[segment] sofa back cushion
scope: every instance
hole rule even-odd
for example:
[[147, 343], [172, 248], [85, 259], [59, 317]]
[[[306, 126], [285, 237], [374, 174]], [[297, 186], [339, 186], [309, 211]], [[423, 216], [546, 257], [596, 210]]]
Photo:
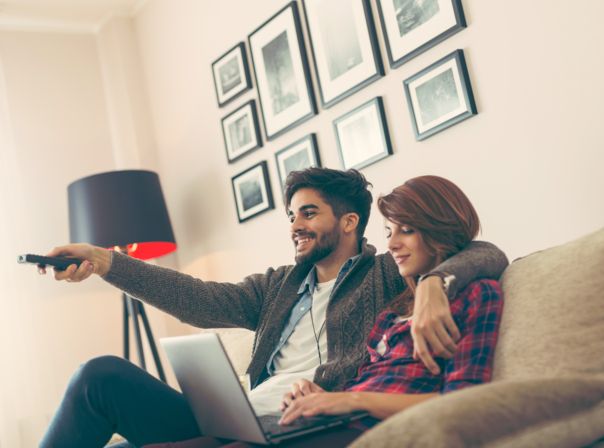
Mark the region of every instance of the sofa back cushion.
[[591, 234], [560, 246], [537, 252], [514, 262], [506, 270], [502, 278], [504, 297], [504, 309], [494, 364], [494, 380], [518, 379], [591, 373], [604, 373], [604, 280], [604, 228]]

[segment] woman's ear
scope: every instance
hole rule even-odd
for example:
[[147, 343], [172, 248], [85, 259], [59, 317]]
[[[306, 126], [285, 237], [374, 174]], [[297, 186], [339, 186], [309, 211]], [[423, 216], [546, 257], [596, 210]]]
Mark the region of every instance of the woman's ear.
[[358, 213], [347, 213], [342, 216], [341, 221], [343, 225], [343, 231], [346, 233], [356, 232], [360, 219]]

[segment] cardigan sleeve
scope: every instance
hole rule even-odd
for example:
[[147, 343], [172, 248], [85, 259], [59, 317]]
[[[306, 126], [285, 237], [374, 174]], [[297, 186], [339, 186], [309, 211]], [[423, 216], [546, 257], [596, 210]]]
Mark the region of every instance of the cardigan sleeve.
[[462, 290], [475, 280], [483, 278], [498, 280], [509, 263], [505, 254], [496, 246], [490, 242], [480, 241], [472, 241], [461, 251], [447, 259], [427, 274], [426, 276], [434, 274], [451, 274], [455, 276], [455, 281], [449, 286], [448, 295], [450, 299], [456, 296], [458, 292]]
[[289, 268], [268, 269], [265, 273], [248, 276], [240, 283], [224, 283], [205, 281], [174, 270], [157, 266], [114, 252], [111, 267], [104, 280], [129, 294], [174, 316], [183, 322], [200, 327], [241, 327], [256, 331], [263, 302], [271, 285], [282, 280]]

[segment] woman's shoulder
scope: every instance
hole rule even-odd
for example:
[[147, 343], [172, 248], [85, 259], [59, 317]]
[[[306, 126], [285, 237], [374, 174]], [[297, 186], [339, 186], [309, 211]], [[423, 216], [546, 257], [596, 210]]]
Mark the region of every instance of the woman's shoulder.
[[471, 301], [480, 300], [497, 300], [503, 297], [503, 295], [500, 282], [496, 280], [483, 278], [484, 279], [478, 279], [471, 282], [462, 290], [458, 293], [458, 297], [464, 299]]

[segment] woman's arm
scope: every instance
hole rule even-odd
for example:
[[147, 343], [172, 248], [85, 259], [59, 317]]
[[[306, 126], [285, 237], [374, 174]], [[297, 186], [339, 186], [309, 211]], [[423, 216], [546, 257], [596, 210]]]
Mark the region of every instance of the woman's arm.
[[469, 285], [456, 300], [456, 306], [461, 306], [462, 314], [458, 319], [460, 325], [462, 336], [459, 342], [459, 348], [453, 358], [447, 361], [444, 367], [444, 382], [442, 390], [443, 393], [490, 381], [492, 374], [492, 367], [503, 307], [503, 297], [499, 283], [493, 280], [480, 280]]
[[309, 417], [319, 415], [335, 415], [344, 414], [356, 411], [367, 411], [372, 416], [378, 419], [383, 419], [410, 407], [439, 395], [438, 393], [415, 394], [404, 394], [373, 392], [319, 392], [297, 398], [291, 402], [283, 414], [279, 424], [287, 425], [300, 417]]
[[[459, 332], [452, 318], [447, 298], [454, 297], [471, 282], [480, 278], [498, 279], [509, 263], [504, 253], [491, 243], [478, 241], [473, 241], [462, 251], [446, 260], [431, 271], [420, 282], [415, 293], [413, 316], [412, 336], [414, 340], [415, 349], [414, 358], [419, 360], [434, 374], [440, 374], [440, 370], [433, 357], [449, 359], [453, 357], [458, 347]], [[443, 287], [443, 280], [446, 276], [449, 280], [446, 295]]]

